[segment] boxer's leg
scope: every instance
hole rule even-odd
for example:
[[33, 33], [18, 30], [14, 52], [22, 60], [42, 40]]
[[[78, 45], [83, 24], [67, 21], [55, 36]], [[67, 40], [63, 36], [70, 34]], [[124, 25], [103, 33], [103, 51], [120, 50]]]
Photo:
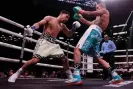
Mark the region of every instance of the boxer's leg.
[[17, 69], [17, 72], [12, 75], [8, 80], [8, 82], [15, 82], [18, 77], [22, 72], [24, 69], [33, 64], [35, 64], [39, 62], [40, 60], [41, 59], [50, 55], [50, 50], [51, 48], [45, 39], [39, 39], [37, 43], [33, 54], [33, 58], [25, 63], [18, 71]]
[[74, 47], [74, 58], [75, 68], [78, 68], [80, 66], [81, 60], [81, 50], [80, 49], [76, 47], [75, 49]]
[[112, 77], [113, 81], [109, 82], [112, 84], [119, 83], [123, 81], [123, 79], [113, 70], [115, 69], [112, 69], [108, 62], [107, 62], [104, 60], [100, 58], [99, 51], [97, 49], [93, 51], [93, 58], [97, 60], [98, 60], [99, 63], [107, 70], [110, 75], [112, 75]]
[[16, 73], [20, 75], [21, 72], [29, 66], [35, 64], [39, 62], [41, 60], [38, 58], [32, 58], [32, 59], [28, 61], [25, 63], [24, 64]]
[[73, 75], [69, 67], [69, 63], [68, 58], [64, 55], [60, 58], [63, 66], [64, 70], [66, 73], [68, 80], [64, 82], [68, 83], [73, 81]]
[[112, 84], [116, 84], [124, 81], [123, 80], [117, 73], [118, 72], [114, 72], [116, 71], [110, 67], [109, 63], [108, 63], [104, 60], [100, 58], [97, 58], [97, 60], [98, 60], [100, 64], [102, 64], [103, 67], [107, 70], [110, 75], [112, 75], [112, 80], [109, 82]]
[[59, 57], [60, 61], [61, 60], [64, 70], [65, 71], [68, 78], [69, 79], [65, 82], [68, 83], [70, 82], [73, 81], [73, 75], [69, 67], [69, 63], [68, 59], [64, 54], [63, 50], [61, 49], [59, 44], [53, 44], [52, 46], [53, 48], [50, 54], [53, 56]]
[[[93, 58], [99, 61], [100, 64], [102, 64], [103, 67], [107, 70], [109, 74], [112, 75], [113, 81], [111, 81], [110, 83], [119, 83], [119, 82], [122, 82], [124, 80], [114, 71], [115, 70], [110, 67], [109, 63], [104, 60], [100, 58], [100, 55], [99, 52], [101, 51], [99, 50], [99, 45], [101, 44], [99, 42], [95, 45], [95, 48], [93, 52]], [[103, 38], [99, 35], [98, 38], [101, 38], [99, 40]], [[97, 35], [99, 34], [96, 32]], [[114, 80], [116, 80], [114, 81]], [[98, 30], [97, 30], [98, 31]]]
[[81, 56], [81, 52], [88, 54], [88, 52], [89, 52], [91, 47], [93, 46], [93, 42], [92, 37], [94, 36], [92, 36], [94, 32], [93, 31], [92, 27], [88, 27], [90, 28], [86, 30], [86, 31], [79, 41], [75, 49], [74, 50], [74, 64], [75, 62], [74, 67], [75, 67], [74, 72], [74, 78], [78, 79], [75, 81], [75, 84], [80, 85], [82, 84], [82, 81], [80, 75], [80, 70]]
[[33, 64], [35, 64], [39, 62], [41, 60], [37, 58], [32, 58], [32, 59], [28, 61], [18, 70], [17, 71], [17, 72], [12, 75], [8, 80], [8, 82], [15, 82], [16, 80], [23, 71], [24, 69]]

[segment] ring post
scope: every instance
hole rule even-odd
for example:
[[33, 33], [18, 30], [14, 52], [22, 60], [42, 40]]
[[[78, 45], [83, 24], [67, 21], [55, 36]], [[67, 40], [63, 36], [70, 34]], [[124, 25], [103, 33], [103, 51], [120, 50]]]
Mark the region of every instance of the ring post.
[[68, 54], [70, 43], [69, 44], [70, 39], [68, 37], [67, 39], [67, 57], [68, 59]]
[[22, 65], [23, 55], [24, 57], [24, 51], [26, 40], [26, 33], [24, 29], [23, 38], [23, 39], [21, 51], [19, 64]]
[[129, 29], [129, 38], [127, 38], [127, 43], [126, 56], [127, 54], [126, 58], [127, 60], [126, 59], [127, 62], [127, 66], [129, 71], [130, 64], [129, 66], [128, 53], [128, 49], [130, 49], [132, 44], [132, 40], [133, 28], [133, 20], [132, 18], [132, 23]]
[[126, 40], [126, 58], [127, 66], [129, 66], [128, 57], [128, 37]]

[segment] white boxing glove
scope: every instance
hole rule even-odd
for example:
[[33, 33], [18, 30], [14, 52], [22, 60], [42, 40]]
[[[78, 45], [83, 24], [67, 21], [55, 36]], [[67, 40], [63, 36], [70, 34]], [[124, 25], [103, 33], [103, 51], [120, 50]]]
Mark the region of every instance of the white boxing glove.
[[33, 32], [34, 28], [33, 30], [30, 25], [27, 25], [24, 29], [27, 35], [29, 36], [33, 36]]
[[73, 25], [75, 28], [79, 28], [81, 25], [78, 21], [74, 21], [73, 24]]
[[82, 25], [77, 21], [76, 21], [74, 22], [73, 22], [71, 30], [73, 32], [75, 32], [77, 28], [78, 28]]

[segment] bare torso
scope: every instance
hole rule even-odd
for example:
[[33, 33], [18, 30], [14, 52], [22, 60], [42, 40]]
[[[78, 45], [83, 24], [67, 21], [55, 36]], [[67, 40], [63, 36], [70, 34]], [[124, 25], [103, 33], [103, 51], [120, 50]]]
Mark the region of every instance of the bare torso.
[[49, 34], [53, 37], [56, 38], [59, 33], [60, 32], [62, 28], [62, 24], [58, 22], [56, 18], [51, 16], [51, 18], [48, 22], [44, 27], [43, 29], [44, 33], [48, 33]]
[[109, 12], [106, 10], [105, 10], [103, 15], [99, 16], [97, 16], [95, 20], [94, 19], [93, 24], [96, 24], [97, 25], [104, 31], [107, 27], [109, 23]]

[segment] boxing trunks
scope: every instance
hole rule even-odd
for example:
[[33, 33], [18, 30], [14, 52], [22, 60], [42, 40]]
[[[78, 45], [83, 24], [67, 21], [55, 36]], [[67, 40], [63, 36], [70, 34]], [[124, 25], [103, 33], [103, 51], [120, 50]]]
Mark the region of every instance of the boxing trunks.
[[56, 44], [55, 40], [57, 40], [51, 36], [51, 35], [47, 33], [43, 33], [42, 35], [38, 40], [33, 53], [33, 58], [35, 58], [42, 59], [43, 57], [43, 59], [50, 56], [55, 57], [60, 57], [64, 55], [64, 53], [62, 49], [61, 49], [59, 44]]
[[99, 26], [95, 25], [91, 25], [86, 31], [81, 38], [78, 43], [76, 47], [80, 49], [81, 49], [82, 52], [89, 55], [90, 56], [96, 57], [100, 57], [99, 50], [100, 52], [99, 47], [100, 43], [102, 40], [102, 34], [101, 36], [102, 30]]

